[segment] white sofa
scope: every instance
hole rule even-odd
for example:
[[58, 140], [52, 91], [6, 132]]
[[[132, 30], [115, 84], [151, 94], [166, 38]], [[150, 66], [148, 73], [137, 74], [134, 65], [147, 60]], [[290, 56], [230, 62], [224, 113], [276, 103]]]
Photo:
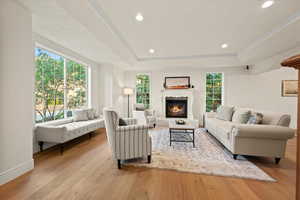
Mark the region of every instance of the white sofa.
[[36, 138], [40, 146], [40, 151], [43, 151], [43, 146], [44, 142], [55, 143], [60, 144], [60, 149], [62, 155], [64, 149], [65, 143], [71, 140], [86, 134], [89, 133], [91, 138], [91, 133], [96, 130], [100, 128], [104, 128], [104, 119], [98, 118], [90, 120], [82, 121], [74, 121], [73, 118], [69, 118], [65, 119], [59, 120], [43, 123], [41, 124], [37, 124], [35, 128], [35, 132]]
[[290, 123], [290, 116], [277, 113], [258, 111], [251, 110], [251, 114], [252, 113], [258, 112], [263, 114], [262, 124], [245, 124], [235, 123], [230, 120], [229, 121], [223, 120], [217, 118], [215, 113], [210, 112], [205, 114], [205, 126], [206, 130], [222, 143], [233, 155], [234, 159], [236, 159], [238, 155], [249, 155], [258, 156], [275, 157], [275, 162], [279, 163], [280, 159], [284, 157], [287, 140], [293, 138], [295, 133], [295, 129], [288, 128]]
[[137, 120], [132, 118], [123, 119], [127, 125], [123, 126], [119, 126], [119, 117], [117, 113], [113, 109], [109, 108], [105, 108], [103, 111], [105, 122], [106, 132], [109, 144], [111, 148], [113, 158], [117, 161], [119, 170], [121, 167], [121, 161], [130, 159], [137, 158], [147, 157], [149, 164], [151, 161], [152, 145], [152, 141], [148, 131], [149, 128], [148, 125], [136, 125]]

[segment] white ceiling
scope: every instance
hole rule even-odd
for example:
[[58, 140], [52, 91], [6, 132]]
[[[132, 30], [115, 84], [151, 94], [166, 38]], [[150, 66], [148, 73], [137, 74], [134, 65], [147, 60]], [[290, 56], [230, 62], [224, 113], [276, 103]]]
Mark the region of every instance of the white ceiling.
[[[89, 0], [85, 1], [79, 0], [22, 0], [23, 4], [31, 9], [33, 13], [33, 27], [34, 31], [89, 58], [98, 62], [112, 62], [126, 64], [127, 68], [136, 69], [190, 67], [197, 68], [242, 66], [248, 64], [254, 64], [259, 61], [300, 45], [300, 0], [275, 0], [275, 4], [271, 8], [261, 9], [262, 0], [191, 0], [187, 1], [177, 0], [133, 0], [129, 1], [111, 0]], [[135, 16], [140, 11], [144, 17], [144, 22], [136, 22]], [[222, 43], [228, 43], [229, 47], [225, 49], [220, 48]], [[153, 55], [147, 51], [151, 48], [156, 49]]]

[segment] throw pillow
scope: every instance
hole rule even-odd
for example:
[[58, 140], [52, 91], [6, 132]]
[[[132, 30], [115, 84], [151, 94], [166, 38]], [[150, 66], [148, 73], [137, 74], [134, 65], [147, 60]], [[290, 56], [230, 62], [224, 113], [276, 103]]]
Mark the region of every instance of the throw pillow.
[[95, 119], [95, 114], [94, 109], [90, 108], [92, 109], [88, 109], [87, 112], [88, 119], [91, 120]]
[[127, 126], [127, 124], [125, 120], [121, 118], [119, 118], [119, 126]]
[[262, 124], [263, 118], [263, 114], [261, 113], [253, 113], [250, 117], [247, 123], [248, 124]]
[[218, 107], [217, 111], [216, 118], [219, 119], [227, 121], [231, 121], [232, 120], [233, 108], [234, 107], [226, 106], [221, 106], [219, 107]]
[[88, 115], [87, 113], [89, 112], [85, 109], [80, 109], [78, 110], [74, 110], [73, 113], [73, 119], [75, 122], [78, 121], [85, 121], [89, 120]]
[[241, 109], [237, 109], [234, 113], [232, 118], [232, 122], [236, 123], [245, 124], [247, 123], [249, 119], [251, 114], [250, 110]]

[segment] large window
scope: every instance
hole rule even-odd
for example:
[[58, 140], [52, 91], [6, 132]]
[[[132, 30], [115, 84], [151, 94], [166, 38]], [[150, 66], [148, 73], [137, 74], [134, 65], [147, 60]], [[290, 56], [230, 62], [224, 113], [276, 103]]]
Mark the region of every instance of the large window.
[[215, 111], [221, 104], [222, 106], [222, 101], [223, 77], [223, 73], [207, 73], [206, 76], [206, 112]]
[[37, 47], [35, 50], [36, 71], [35, 80], [35, 119], [37, 123], [60, 119], [72, 116], [72, 111], [70, 110], [87, 106], [87, 66], [78, 63]]
[[138, 74], [136, 77], [136, 103], [143, 103], [146, 108], [149, 108], [150, 106], [150, 79], [149, 75], [145, 74]]

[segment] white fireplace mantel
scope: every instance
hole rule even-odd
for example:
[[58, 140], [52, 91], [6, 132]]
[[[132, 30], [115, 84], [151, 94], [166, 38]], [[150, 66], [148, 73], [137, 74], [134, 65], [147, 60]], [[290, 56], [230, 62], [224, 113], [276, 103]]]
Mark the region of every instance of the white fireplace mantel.
[[166, 97], [187, 97], [188, 99], [188, 114], [187, 118], [191, 120], [192, 120], [194, 119], [193, 114], [193, 103], [194, 99], [193, 90], [192, 88], [190, 89], [168, 89], [162, 90], [162, 112], [161, 112], [164, 118], [166, 118], [166, 114], [165, 110], [166, 104]]

